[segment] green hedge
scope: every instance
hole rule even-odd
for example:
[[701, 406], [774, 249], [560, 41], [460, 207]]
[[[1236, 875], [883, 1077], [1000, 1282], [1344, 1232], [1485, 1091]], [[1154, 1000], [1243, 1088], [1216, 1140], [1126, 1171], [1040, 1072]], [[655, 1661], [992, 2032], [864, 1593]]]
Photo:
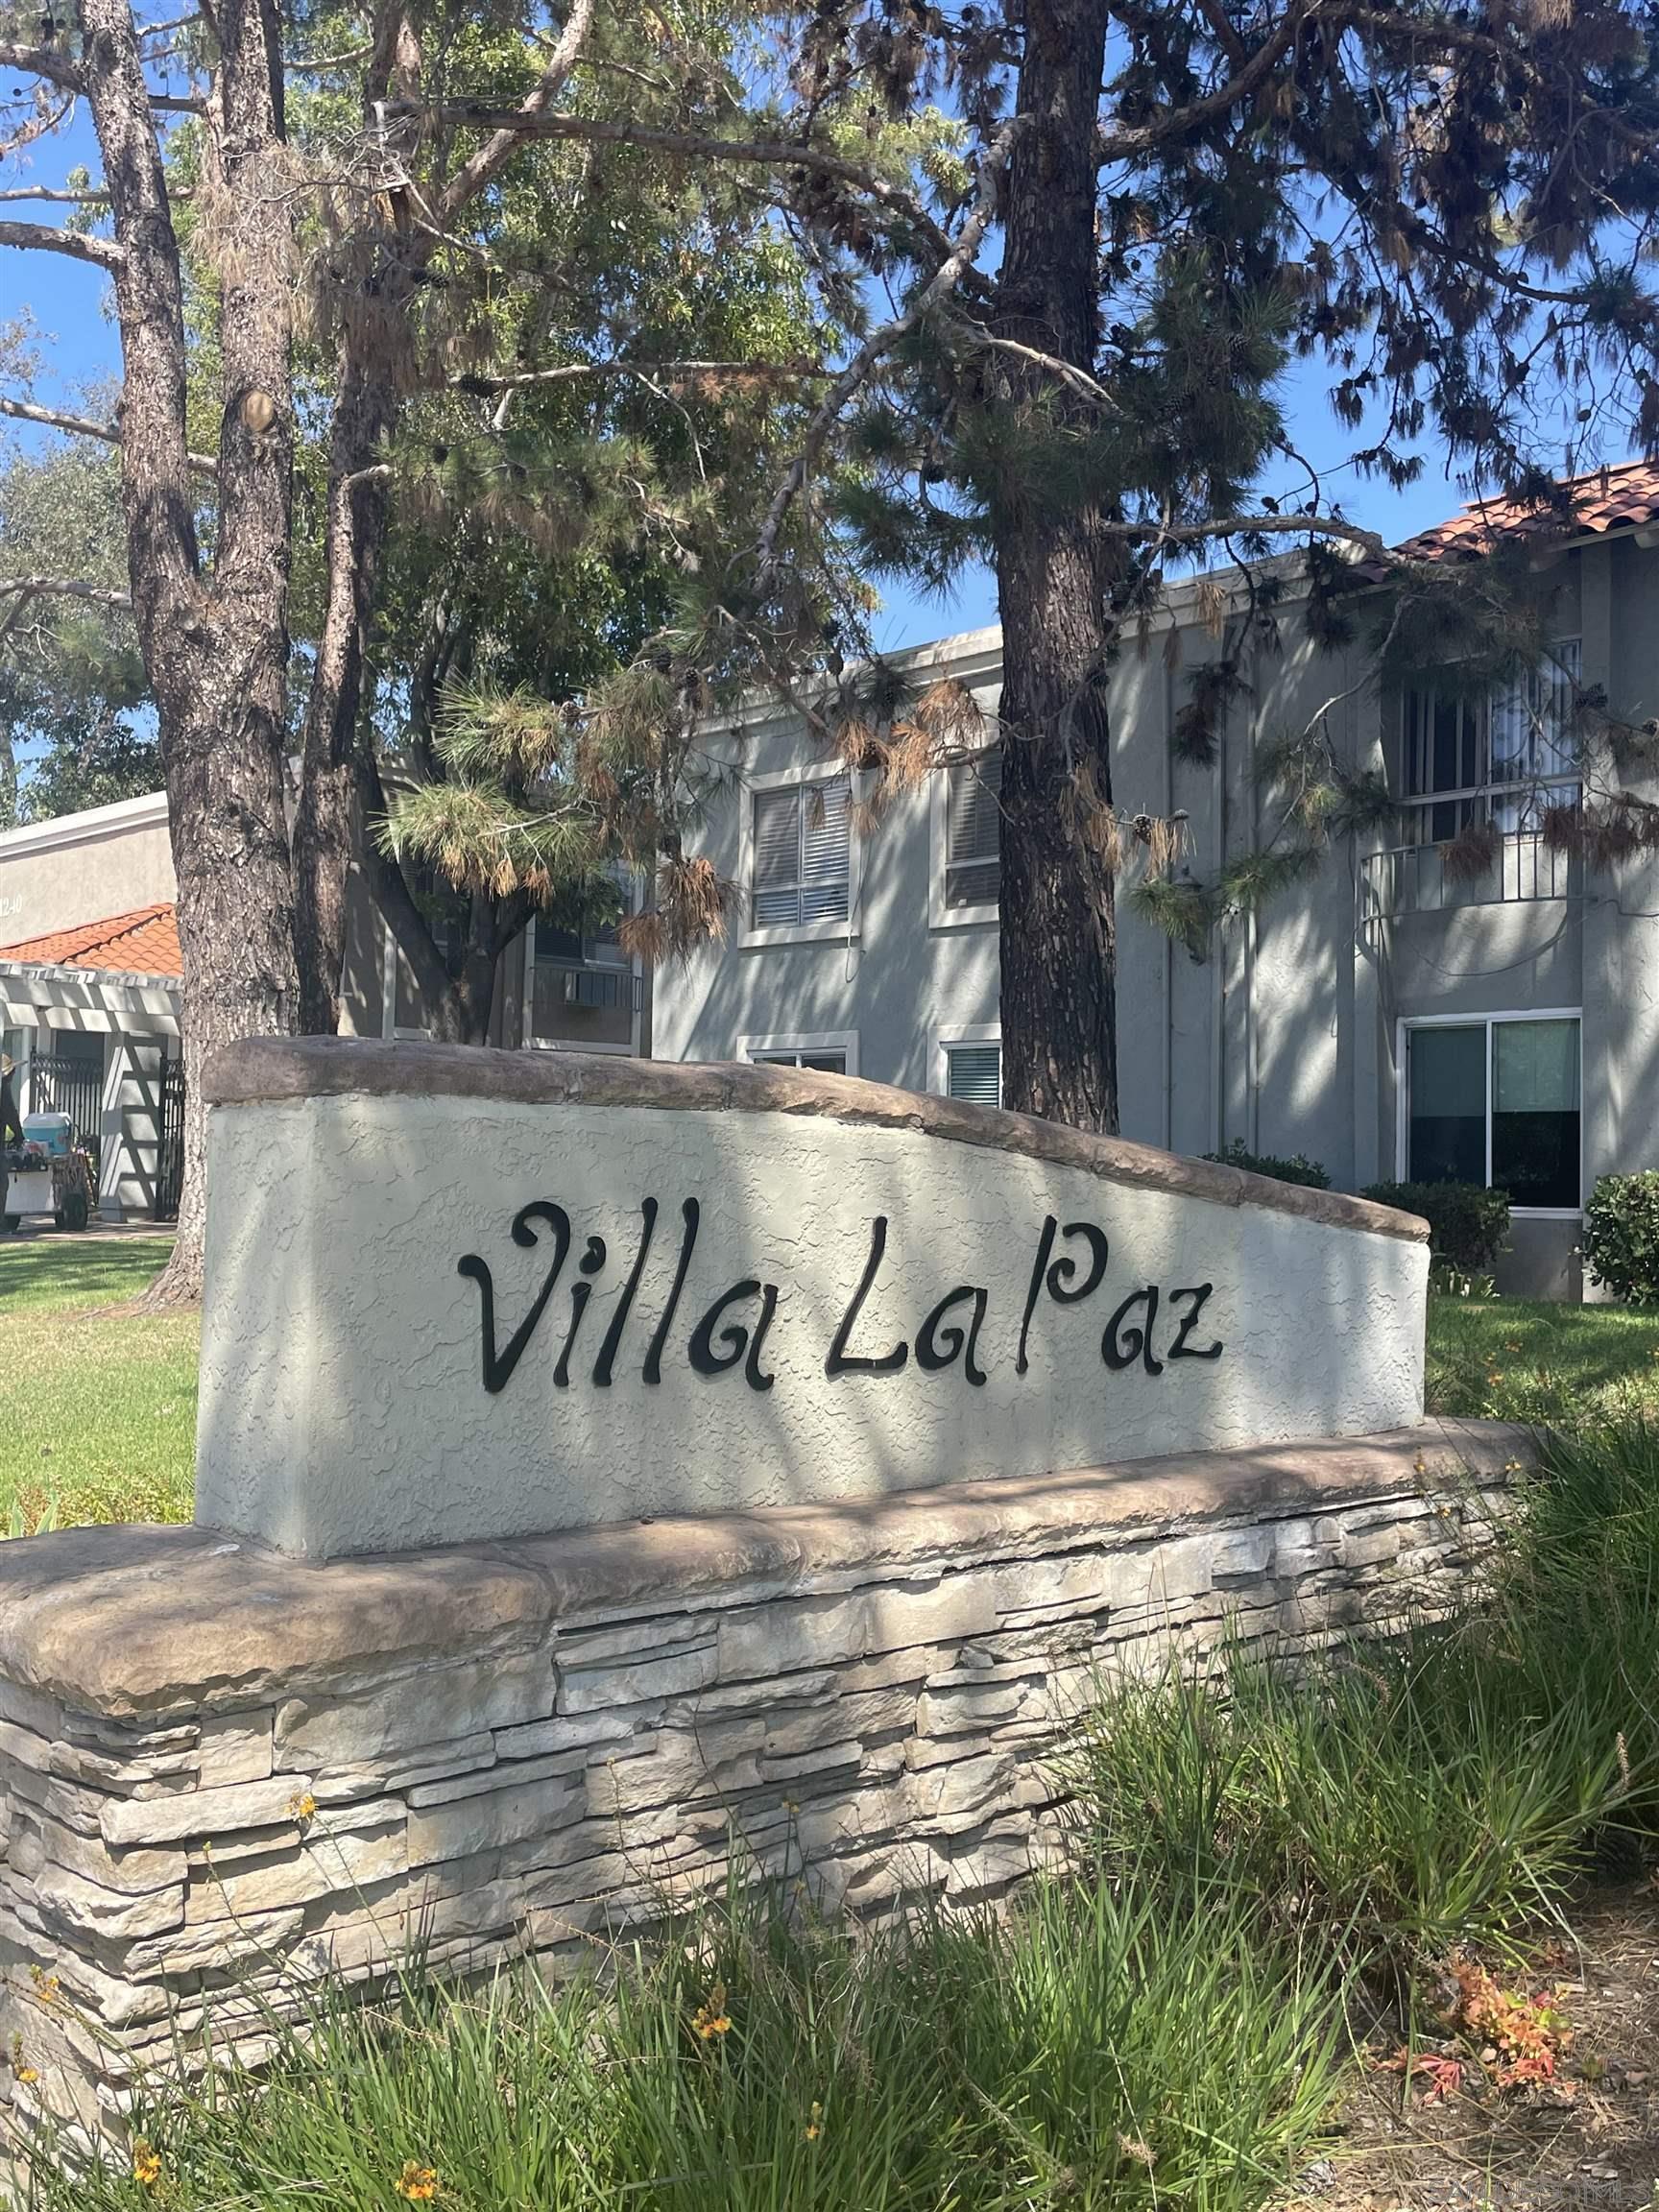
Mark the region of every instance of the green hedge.
[[1248, 1150], [1240, 1140], [1236, 1140], [1226, 1151], [1203, 1154], [1205, 1159], [1286, 1183], [1318, 1189], [1330, 1189], [1330, 1176], [1322, 1165], [1302, 1155], [1287, 1157], [1257, 1154]]
[[1641, 1306], [1659, 1305], [1659, 1170], [1622, 1175], [1608, 1175], [1598, 1178], [1585, 1215], [1585, 1254], [1596, 1282], [1625, 1303]]
[[1424, 1217], [1430, 1223], [1431, 1258], [1463, 1278], [1488, 1275], [1509, 1234], [1510, 1203], [1505, 1192], [1459, 1182], [1411, 1183], [1387, 1182], [1369, 1186], [1361, 1194], [1368, 1199]]

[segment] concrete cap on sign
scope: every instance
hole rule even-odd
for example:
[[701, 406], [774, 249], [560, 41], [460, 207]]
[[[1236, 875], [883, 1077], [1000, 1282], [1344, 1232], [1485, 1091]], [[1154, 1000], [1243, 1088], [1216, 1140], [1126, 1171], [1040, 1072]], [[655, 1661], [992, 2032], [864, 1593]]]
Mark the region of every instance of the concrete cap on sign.
[[400, 1665], [532, 1648], [561, 1626], [619, 1611], [749, 1602], [876, 1567], [938, 1572], [1060, 1546], [1132, 1540], [1274, 1513], [1289, 1516], [1357, 1498], [1405, 1496], [1430, 1482], [1499, 1482], [1534, 1456], [1529, 1432], [1505, 1424], [1432, 1422], [1384, 1434], [1195, 1454], [830, 1503], [635, 1522], [533, 1538], [310, 1563], [204, 1527], [109, 1527], [69, 1529], [0, 1547], [0, 1676], [83, 1711], [127, 1716], [244, 1705]]

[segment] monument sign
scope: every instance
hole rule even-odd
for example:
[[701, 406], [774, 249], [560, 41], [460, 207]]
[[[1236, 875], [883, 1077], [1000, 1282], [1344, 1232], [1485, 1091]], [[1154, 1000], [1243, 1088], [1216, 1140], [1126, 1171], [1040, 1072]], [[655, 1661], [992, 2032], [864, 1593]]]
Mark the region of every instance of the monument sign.
[[1389, 1430], [1419, 1420], [1427, 1258], [1422, 1223], [1363, 1202], [853, 1079], [768, 1069], [305, 1041], [244, 1046], [213, 1069], [197, 1518], [318, 1557], [700, 1512], [871, 1496], [1176, 1453]]
[[271, 2015], [303, 2011], [325, 1969], [371, 1984], [419, 1940], [433, 1968], [473, 1974], [529, 1955], [555, 1964], [727, 1884], [734, 1829], [759, 1873], [808, 1884], [825, 1910], [872, 1914], [911, 1900], [983, 1907], [1068, 1849], [1065, 1771], [1051, 1754], [1102, 1670], [1143, 1672], [1233, 1637], [1294, 1651], [1453, 1600], [1490, 1537], [1485, 1515], [1527, 1444], [1492, 1425], [1422, 1422], [1425, 1225], [1383, 1210], [1011, 1116], [808, 1072], [314, 1040], [244, 1045], [208, 1067], [208, 1238], [196, 1527], [71, 1528], [0, 1546], [0, 2047], [13, 2054], [10, 2124], [28, 2127], [42, 2104], [118, 2135], [139, 2081], [211, 2017], [215, 2038], [267, 2048]]

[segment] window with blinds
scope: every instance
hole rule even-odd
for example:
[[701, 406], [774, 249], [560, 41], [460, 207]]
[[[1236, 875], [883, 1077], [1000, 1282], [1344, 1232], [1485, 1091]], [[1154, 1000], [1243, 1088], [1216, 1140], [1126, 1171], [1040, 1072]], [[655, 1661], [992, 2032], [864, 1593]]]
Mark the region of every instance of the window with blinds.
[[953, 762], [947, 768], [945, 902], [948, 910], [997, 903], [999, 886], [999, 825], [1000, 754], [992, 751], [974, 760]]
[[847, 921], [850, 907], [851, 798], [849, 781], [845, 777], [823, 782], [756, 792], [753, 799], [752, 925], [757, 928]]
[[947, 1095], [979, 1105], [995, 1107], [1000, 1105], [1000, 1046], [995, 1043], [949, 1045], [945, 1046], [947, 1065]]

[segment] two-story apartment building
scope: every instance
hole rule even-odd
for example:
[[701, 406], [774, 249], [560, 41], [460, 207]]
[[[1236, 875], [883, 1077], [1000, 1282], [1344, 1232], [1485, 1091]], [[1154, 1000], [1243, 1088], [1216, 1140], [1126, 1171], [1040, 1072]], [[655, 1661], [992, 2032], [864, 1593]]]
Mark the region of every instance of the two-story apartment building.
[[[1597, 688], [1633, 725], [1659, 715], [1659, 470], [1632, 466], [1585, 482], [1573, 533], [1534, 541], [1551, 596], [1554, 646], [1548, 664], [1480, 700], [1454, 694], [1431, 664], [1385, 685], [1361, 623], [1346, 647], [1322, 650], [1302, 628], [1289, 586], [1277, 648], [1257, 646], [1210, 766], [1179, 761], [1169, 740], [1193, 674], [1221, 652], [1209, 586], [1180, 585], [1113, 675], [1114, 794], [1120, 808], [1186, 818], [1189, 869], [1202, 881], [1264, 841], [1274, 803], [1257, 771], [1262, 747], [1316, 723], [1346, 769], [1383, 775], [1398, 804], [1385, 829], [1331, 841], [1317, 871], [1262, 909], [1231, 919], [1195, 956], [1125, 908], [1119, 923], [1118, 1017], [1123, 1133], [1184, 1153], [1247, 1147], [1316, 1157], [1345, 1190], [1387, 1178], [1470, 1177], [1511, 1192], [1514, 1242], [1500, 1281], [1519, 1293], [1579, 1296], [1581, 1204], [1597, 1174], [1659, 1165], [1659, 861], [1643, 852], [1593, 868], [1542, 834], [1542, 812], [1575, 795], [1579, 767], [1562, 723], [1573, 691]], [[541, 924], [502, 965], [490, 1042], [695, 1059], [780, 1059], [989, 1102], [999, 1096], [997, 730], [1000, 640], [990, 629], [915, 649], [897, 661], [911, 689], [954, 678], [981, 708], [986, 747], [873, 808], [858, 773], [818, 754], [796, 717], [758, 711], [709, 743], [728, 750], [735, 772], [690, 839], [738, 889], [729, 934], [649, 981], [611, 940], [576, 941]], [[159, 795], [0, 834], [0, 1042], [21, 1068], [23, 1105], [66, 1105], [98, 1146], [104, 1212], [163, 1214], [177, 1194], [169, 1142], [178, 1124], [180, 979], [165, 803]], [[351, 909], [344, 1024], [357, 1035], [424, 1035], [429, 1023], [392, 935], [357, 887]], [[1478, 558], [1503, 517], [1459, 517], [1417, 543], [1431, 558]], [[1490, 824], [1497, 845], [1482, 870], [1448, 865], [1451, 844], [1473, 823]]]
[[[1114, 798], [1123, 810], [1186, 816], [1191, 873], [1212, 882], [1228, 860], [1260, 849], [1271, 827], [1257, 756], [1279, 737], [1319, 723], [1341, 764], [1384, 775], [1399, 805], [1384, 830], [1332, 840], [1316, 872], [1262, 908], [1223, 924], [1198, 957], [1128, 910], [1119, 925], [1118, 1021], [1123, 1134], [1188, 1154], [1246, 1146], [1321, 1160], [1339, 1189], [1393, 1178], [1471, 1179], [1509, 1190], [1515, 1226], [1500, 1282], [1519, 1294], [1580, 1296], [1581, 1204], [1596, 1175], [1659, 1165], [1659, 861], [1643, 853], [1595, 870], [1541, 834], [1544, 810], [1575, 797], [1580, 768], [1567, 722], [1574, 694], [1597, 686], [1634, 724], [1659, 714], [1659, 470], [1635, 465], [1585, 482], [1572, 534], [1535, 539], [1556, 638], [1547, 664], [1479, 700], [1455, 695], [1428, 664], [1401, 685], [1382, 682], [1365, 623], [1346, 647], [1321, 650], [1299, 621], [1291, 585], [1276, 647], [1256, 647], [1212, 766], [1183, 764], [1169, 740], [1193, 672], [1220, 653], [1210, 587], [1177, 585], [1146, 637], [1126, 648], [1113, 677]], [[758, 714], [725, 737], [739, 773], [699, 833], [699, 846], [739, 888], [739, 913], [727, 938], [659, 979], [653, 1027], [659, 1057], [785, 1059], [992, 1102], [999, 1091], [997, 737], [999, 636], [988, 629], [901, 655], [897, 666], [914, 691], [946, 677], [968, 686], [983, 713], [988, 752], [934, 771], [924, 786], [869, 808], [858, 773], [818, 753], [796, 718]], [[1416, 542], [1427, 558], [1475, 558], [1505, 517], [1463, 516]], [[1448, 848], [1474, 822], [1497, 834], [1490, 864], [1473, 874]]]

